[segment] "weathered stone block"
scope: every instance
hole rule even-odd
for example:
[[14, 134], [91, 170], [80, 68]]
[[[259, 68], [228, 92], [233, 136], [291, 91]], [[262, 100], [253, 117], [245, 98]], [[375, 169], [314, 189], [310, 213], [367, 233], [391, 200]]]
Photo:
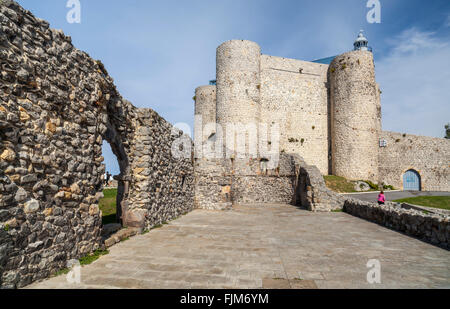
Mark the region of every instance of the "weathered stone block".
[[11, 149], [8, 148], [4, 150], [0, 156], [0, 159], [4, 161], [11, 162], [15, 160], [16, 156], [15, 152]]
[[28, 214], [34, 213], [40, 210], [40, 204], [38, 200], [33, 199], [24, 204], [24, 212]]

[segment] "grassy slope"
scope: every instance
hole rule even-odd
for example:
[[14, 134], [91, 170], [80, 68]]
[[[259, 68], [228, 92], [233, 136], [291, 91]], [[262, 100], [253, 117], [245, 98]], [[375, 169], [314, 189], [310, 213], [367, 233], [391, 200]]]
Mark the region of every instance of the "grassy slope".
[[116, 205], [117, 189], [107, 189], [105, 190], [104, 191], [104, 198], [102, 198], [99, 202], [99, 206], [103, 214], [103, 224], [116, 223]]
[[450, 196], [435, 196], [429, 197], [423, 196], [425, 197], [419, 197], [409, 198], [397, 200], [394, 202], [403, 203], [407, 203], [415, 205], [423, 206], [427, 207], [443, 209], [450, 210]]
[[351, 182], [342, 177], [334, 176], [324, 176], [324, 177], [327, 187], [333, 191], [340, 193], [353, 193], [357, 191], [354, 188], [354, 183]]

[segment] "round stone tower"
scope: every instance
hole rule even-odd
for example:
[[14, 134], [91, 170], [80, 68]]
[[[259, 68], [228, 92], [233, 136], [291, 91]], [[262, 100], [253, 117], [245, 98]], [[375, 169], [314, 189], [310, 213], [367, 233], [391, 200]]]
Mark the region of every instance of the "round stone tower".
[[329, 68], [329, 77], [331, 108], [332, 169], [333, 175], [344, 177], [351, 180], [365, 180], [378, 181], [378, 154], [380, 125], [379, 120], [379, 89], [375, 79], [375, 75], [373, 55], [370, 51], [356, 50], [339, 56], [334, 59]]
[[[210, 85], [208, 86], [204, 86], [198, 87], [195, 91], [195, 115], [197, 116], [201, 115], [201, 129], [196, 127], [195, 129], [196, 134], [202, 134], [198, 136], [198, 140], [205, 141], [214, 134], [215, 134], [216, 130], [215, 126], [216, 122], [216, 85]], [[196, 126], [199, 124], [196, 121]], [[196, 138], [197, 141], [197, 135]]]
[[[257, 127], [260, 121], [260, 115], [261, 111], [260, 102], [260, 74], [261, 52], [259, 45], [253, 42], [244, 40], [233, 40], [224, 43], [217, 48], [217, 123], [222, 126], [224, 133], [224, 141], [227, 145], [226, 137], [230, 131], [230, 124], [241, 124], [249, 128], [253, 125]], [[236, 141], [231, 142], [236, 146]], [[246, 141], [246, 148], [248, 146]]]

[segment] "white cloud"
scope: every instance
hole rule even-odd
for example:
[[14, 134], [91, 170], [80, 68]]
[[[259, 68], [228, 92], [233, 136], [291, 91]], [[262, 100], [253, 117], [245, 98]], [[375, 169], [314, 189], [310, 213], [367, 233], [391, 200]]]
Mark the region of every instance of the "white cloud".
[[436, 33], [421, 31], [415, 27], [404, 31], [396, 37], [387, 41], [391, 46], [391, 51], [387, 56], [376, 63], [377, 78], [383, 92], [382, 96], [383, 116], [383, 128], [386, 130], [438, 137], [443, 137], [444, 125], [450, 121], [450, 107], [448, 95], [448, 88], [450, 84], [450, 45], [447, 38], [440, 38]]
[[414, 52], [418, 52], [423, 51], [429, 49], [435, 49], [444, 47], [449, 44], [445, 41], [441, 40], [435, 36], [437, 34], [434, 32], [423, 32], [415, 28], [411, 28], [404, 31], [394, 39], [388, 39], [388, 43], [393, 46], [392, 54], [402, 54]]

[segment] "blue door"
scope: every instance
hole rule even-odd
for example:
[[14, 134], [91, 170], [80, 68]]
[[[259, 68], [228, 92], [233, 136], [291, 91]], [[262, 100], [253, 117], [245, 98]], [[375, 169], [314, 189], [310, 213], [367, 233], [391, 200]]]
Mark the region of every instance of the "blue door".
[[417, 171], [412, 170], [408, 170], [403, 177], [404, 191], [420, 191], [421, 189], [421, 183], [420, 176]]

